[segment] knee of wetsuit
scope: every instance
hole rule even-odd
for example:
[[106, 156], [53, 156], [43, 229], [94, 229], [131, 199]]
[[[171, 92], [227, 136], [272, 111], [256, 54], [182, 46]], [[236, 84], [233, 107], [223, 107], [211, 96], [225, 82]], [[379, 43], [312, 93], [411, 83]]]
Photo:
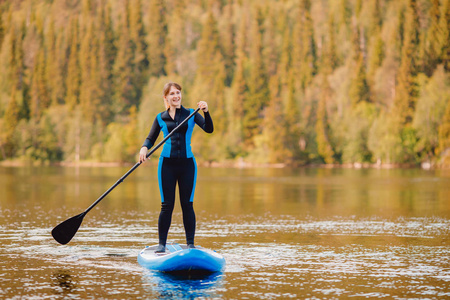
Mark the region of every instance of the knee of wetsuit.
[[174, 208], [174, 204], [168, 204], [163, 202], [161, 206], [161, 210], [162, 212], [166, 212], [170, 213], [172, 212]]

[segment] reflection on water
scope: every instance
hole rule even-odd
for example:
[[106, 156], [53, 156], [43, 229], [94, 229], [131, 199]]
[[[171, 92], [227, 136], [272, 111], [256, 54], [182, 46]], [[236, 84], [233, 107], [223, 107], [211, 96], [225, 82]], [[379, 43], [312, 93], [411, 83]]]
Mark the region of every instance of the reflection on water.
[[56, 289], [55, 293], [63, 296], [67, 296], [75, 291], [76, 287], [76, 285], [73, 281], [72, 277], [68, 271], [57, 271], [59, 272], [53, 274], [54, 286], [55, 284]]
[[[58, 245], [49, 233], [56, 224], [83, 211], [129, 169], [125, 168], [0, 168], [0, 294], [0, 298], [71, 299], [170, 299], [223, 298], [227, 299], [344, 298], [421, 298], [448, 299], [450, 294], [450, 175], [442, 171], [404, 170], [256, 169], [200, 169], [194, 205], [197, 213], [197, 244], [220, 252], [227, 261], [226, 272], [203, 278], [182, 278], [146, 271], [137, 262], [138, 252], [145, 246], [157, 243], [157, 222], [160, 205], [155, 165], [139, 169], [88, 214], [75, 237], [68, 245]], [[183, 243], [185, 238], [181, 210], [177, 203], [169, 236], [169, 242]]]
[[190, 276], [190, 277], [178, 275], [174, 275], [156, 272], [147, 271], [144, 277], [143, 285], [150, 289], [152, 293], [157, 293], [157, 299], [186, 299], [209, 298], [216, 298], [221, 296], [219, 292], [221, 288], [221, 283], [223, 275], [222, 273], [211, 274], [207, 276]]

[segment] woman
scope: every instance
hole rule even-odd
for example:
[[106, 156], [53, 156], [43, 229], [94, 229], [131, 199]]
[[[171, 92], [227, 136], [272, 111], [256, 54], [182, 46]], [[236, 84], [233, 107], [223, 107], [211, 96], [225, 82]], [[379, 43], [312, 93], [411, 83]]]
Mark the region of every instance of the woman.
[[[176, 184], [178, 184], [187, 244], [189, 248], [195, 248], [194, 243], [196, 220], [193, 205], [193, 201], [197, 172], [196, 162], [192, 152], [190, 143], [193, 129], [196, 124], [202, 128], [206, 133], [213, 133], [213, 123], [208, 110], [208, 105], [204, 100], [196, 103], [204, 113], [204, 118], [198, 113], [174, 133], [165, 143], [159, 160], [158, 175], [162, 206], [158, 222], [159, 245], [156, 252], [165, 252], [165, 247], [170, 226], [175, 202], [175, 192]], [[151, 129], [139, 153], [139, 160], [142, 164], [146, 159], [147, 150], [153, 146], [161, 130], [166, 137], [174, 128], [190, 115], [194, 110], [184, 108], [181, 104], [182, 100], [181, 85], [172, 82], [165, 85], [163, 91], [163, 96], [166, 107], [166, 111], [159, 113], [155, 119]]]

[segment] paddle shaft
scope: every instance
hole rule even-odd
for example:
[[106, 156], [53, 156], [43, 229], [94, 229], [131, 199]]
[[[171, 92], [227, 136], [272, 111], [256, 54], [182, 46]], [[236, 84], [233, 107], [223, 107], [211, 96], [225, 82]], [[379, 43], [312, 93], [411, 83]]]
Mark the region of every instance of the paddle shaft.
[[[83, 216], [86, 214], [93, 208], [102, 200], [116, 187], [126, 179], [135, 169], [141, 165], [141, 162], [138, 162], [126, 173], [113, 185], [98, 198], [92, 205], [87, 208], [83, 214]], [[167, 141], [175, 132], [191, 118], [201, 109], [199, 108], [198, 108], [192, 113], [176, 127], [158, 144], [154, 147], [153, 147], [151, 151], [146, 154], [147, 159], [150, 155], [151, 155]]]

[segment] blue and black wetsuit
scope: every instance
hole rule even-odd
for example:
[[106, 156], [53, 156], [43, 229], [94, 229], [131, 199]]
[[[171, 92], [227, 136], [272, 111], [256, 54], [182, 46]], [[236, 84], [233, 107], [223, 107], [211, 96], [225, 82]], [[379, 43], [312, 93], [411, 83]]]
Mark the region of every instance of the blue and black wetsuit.
[[[193, 205], [193, 201], [197, 174], [197, 168], [195, 159], [191, 149], [191, 138], [195, 123], [208, 133], [212, 133], [214, 129], [212, 120], [208, 111], [204, 118], [198, 113], [174, 133], [165, 143], [159, 160], [158, 175], [162, 206], [158, 222], [159, 244], [166, 245], [167, 237], [171, 222], [175, 201], [175, 192], [177, 181], [178, 184], [187, 244], [194, 244], [196, 221]], [[182, 106], [176, 112], [173, 120], [168, 111], [161, 112], [156, 117], [149, 134], [143, 145], [149, 149], [153, 146], [161, 130], [165, 137], [177, 126], [192, 113], [195, 109], [187, 109]]]

